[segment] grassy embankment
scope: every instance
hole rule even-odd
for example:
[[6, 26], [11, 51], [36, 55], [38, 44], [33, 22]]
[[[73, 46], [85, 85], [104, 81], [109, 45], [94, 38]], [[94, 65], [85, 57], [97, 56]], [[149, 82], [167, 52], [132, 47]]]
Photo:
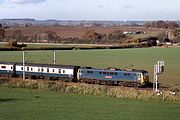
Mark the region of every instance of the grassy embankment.
[[163, 94], [158, 94], [154, 91], [146, 89], [139, 89], [135, 87], [130, 87], [110, 86], [97, 85], [80, 83], [74, 83], [58, 81], [37, 80], [23, 80], [18, 78], [16, 79], [2, 79], [1, 77], [0, 82], [0, 86], [4, 87], [13, 88], [25, 88], [32, 89], [47, 90], [58, 91], [61, 93], [69, 93], [85, 95], [89, 95], [102, 96], [120, 98], [124, 98], [140, 100], [140, 99], [143, 100], [152, 101], [150, 100], [163, 101], [176, 102], [180, 102], [180, 93], [176, 91], [176, 94], [174, 95], [170, 94], [170, 90], [162, 90]]

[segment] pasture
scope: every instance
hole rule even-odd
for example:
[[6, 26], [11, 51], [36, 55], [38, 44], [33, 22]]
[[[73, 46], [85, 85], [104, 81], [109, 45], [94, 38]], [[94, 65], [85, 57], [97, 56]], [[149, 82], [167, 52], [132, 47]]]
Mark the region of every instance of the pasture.
[[170, 119], [175, 120], [179, 120], [180, 116], [180, 103], [172, 103], [164, 102], [135, 100], [125, 99], [107, 98], [95, 96], [87, 96], [68, 94], [62, 94], [58, 92], [44, 91], [26, 89], [10, 88], [4, 88], [0, 87], [0, 116], [1, 120], [67, 120], [71, 119], [76, 120], [84, 120], [82, 119], [91, 120], [100, 120], [98, 119], [107, 120], [138, 120], [168, 120]]
[[[152, 81], [153, 75], [153, 68], [154, 64], [156, 64], [158, 60], [164, 60], [165, 62], [165, 70], [164, 74], [163, 74], [158, 77], [160, 82], [163, 83], [167, 83], [175, 85], [180, 85], [180, 52], [180, 48], [143, 48], [139, 49], [118, 49], [114, 50], [110, 49], [98, 50], [66, 50], [56, 51], [56, 56], [57, 64], [67, 64], [71, 65], [90, 66], [104, 68], [111, 67], [115, 67], [123, 69], [128, 67], [132, 68], [148, 70], [150, 73], [150, 78]], [[45, 63], [52, 63], [53, 53], [52, 51], [36, 51], [32, 52], [27, 52], [25, 56], [26, 56], [26, 61], [28, 62]], [[21, 62], [22, 60], [22, 51], [0, 51], [0, 61], [17, 61]]]

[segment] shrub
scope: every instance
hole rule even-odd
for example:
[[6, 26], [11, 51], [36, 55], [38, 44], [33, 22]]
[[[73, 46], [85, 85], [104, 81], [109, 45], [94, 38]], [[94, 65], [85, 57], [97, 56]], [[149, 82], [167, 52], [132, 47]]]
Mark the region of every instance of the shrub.
[[164, 91], [162, 91], [162, 94], [157, 95], [157, 93], [153, 91], [149, 90], [145, 90], [133, 88], [123, 87], [116, 87], [101, 85], [90, 84], [80, 83], [73, 83], [58, 81], [36, 80], [32, 80], [12, 79], [6, 79], [2, 78], [4, 79], [0, 79], [0, 86], [11, 87], [34, 89], [45, 90], [59, 91], [61, 93], [69, 93], [85, 95], [91, 95], [102, 96], [120, 98], [138, 99], [149, 100], [169, 101], [172, 102], [180, 102], [180, 94], [178, 93], [175, 95], [170, 94], [168, 90]]
[[10, 40], [6, 45], [6, 47], [11, 48], [19, 48], [26, 47], [28, 45], [21, 43], [23, 44], [18, 44], [16, 40]]

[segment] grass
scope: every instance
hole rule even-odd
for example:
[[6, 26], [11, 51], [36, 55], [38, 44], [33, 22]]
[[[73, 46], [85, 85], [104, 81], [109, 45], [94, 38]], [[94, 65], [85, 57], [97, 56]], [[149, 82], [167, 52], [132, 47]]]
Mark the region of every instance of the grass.
[[130, 34], [129, 36], [135, 39], [144, 38], [152, 36], [157, 36], [158, 33], [156, 32], [149, 32], [146, 34]]
[[13, 79], [2, 79], [1, 77], [0, 82], [0, 86], [4, 87], [15, 88], [21, 88], [34, 89], [45, 90], [58, 91], [61, 93], [79, 94], [82, 95], [88, 95], [103, 96], [117, 98], [123, 98], [141, 100], [145, 100], [152, 101], [150, 100], [162, 101], [166, 101], [179, 103], [180, 101], [180, 93], [178, 92], [179, 88], [169, 88], [172, 90], [176, 90], [176, 94], [174, 95], [170, 94], [169, 91], [171, 90], [163, 90], [161, 95], [157, 95], [157, 93], [151, 90], [139, 89], [131, 87], [112, 87], [101, 85], [90, 84], [78, 83], [73, 83], [58, 81], [37, 80], [31, 80]]
[[58, 92], [42, 91], [25, 89], [9, 88], [4, 88], [0, 87], [0, 116], [1, 120], [56, 120], [60, 119], [61, 120], [66, 120], [70, 119], [77, 120], [84, 120], [82, 119], [90, 120], [100, 120], [98, 119], [107, 120], [111, 119], [114, 120], [126, 120], [124, 119], [133, 120], [170, 120], [168, 119], [178, 120], [180, 117], [180, 103], [174, 103], [151, 101], [152, 102], [135, 100], [125, 99], [108, 98], [93, 96], [86, 96], [67, 94], [62, 94]]
[[[165, 70], [164, 74], [158, 77], [161, 83], [168, 83], [176, 85], [180, 85], [180, 79], [179, 81], [180, 75], [179, 73], [180, 69], [180, 54], [179, 52], [180, 48], [143, 48], [141, 49], [131, 49], [109, 50], [80, 50], [64, 51], [66, 50], [58, 51], [56, 52], [56, 56], [57, 64], [68, 64], [73, 65], [90, 66], [104, 68], [109, 67], [113, 67], [124, 68], [131, 65], [132, 63], [134, 66], [130, 68], [134, 68], [148, 70], [150, 73], [150, 77], [152, 81], [153, 75], [153, 68], [154, 64], [156, 64], [158, 60], [164, 60], [165, 62]], [[30, 52], [26, 53], [26, 59], [28, 62], [47, 63], [52, 63], [53, 52], [51, 51], [42, 51], [40, 52]], [[0, 60], [3, 61], [17, 61], [21, 62], [22, 60], [22, 51], [0, 51]]]
[[[73, 47], [77, 48], [75, 47], [80, 48], [78, 47], [83, 48], [90, 48], [99, 47], [103, 46], [101, 47], [106, 46], [110, 46], [112, 45], [99, 44], [101, 45], [95, 44], [70, 44], [56, 43], [30, 43], [22, 42], [18, 42], [18, 44], [22, 44], [22, 43], [27, 45], [26, 47], [27, 49], [31, 49], [46, 48], [56, 48], [54, 49], [63, 48], [75, 48]], [[0, 43], [0, 48], [5, 48], [7, 43], [3, 42], [5, 43]]]
[[[180, 67], [180, 48], [142, 48], [140, 49], [124, 49], [108, 50], [110, 49], [104, 50], [73, 50], [69, 51], [65, 50], [60, 51], [56, 51], [56, 56], [57, 64], [67, 64], [71, 65], [90, 66], [104, 68], [109, 67], [113, 67], [124, 68], [131, 65], [132, 63], [134, 66], [130, 68], [134, 68], [148, 70], [150, 73], [150, 77], [152, 81], [153, 75], [153, 68], [154, 64], [156, 64], [158, 60], [164, 60], [165, 62], [165, 70], [164, 74], [163, 74], [158, 77], [160, 82], [163, 83], [169, 83], [175, 85], [180, 85], [180, 73], [179, 75]], [[43, 51], [39, 52], [37, 51], [35, 52], [27, 52], [26, 55], [26, 59], [28, 62], [45, 63], [52, 63], [53, 52], [51, 51]], [[3, 61], [22, 61], [22, 51], [0, 51], [0, 60]]]

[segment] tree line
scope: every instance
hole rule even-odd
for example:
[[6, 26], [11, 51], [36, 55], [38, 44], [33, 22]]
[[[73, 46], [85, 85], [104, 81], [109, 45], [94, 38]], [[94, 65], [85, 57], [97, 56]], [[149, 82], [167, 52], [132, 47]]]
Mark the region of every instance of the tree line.
[[161, 28], [170, 29], [174, 29], [179, 27], [179, 24], [175, 21], [166, 21], [161, 20], [157, 21], [148, 22], [144, 25], [147, 27], [152, 27]]

